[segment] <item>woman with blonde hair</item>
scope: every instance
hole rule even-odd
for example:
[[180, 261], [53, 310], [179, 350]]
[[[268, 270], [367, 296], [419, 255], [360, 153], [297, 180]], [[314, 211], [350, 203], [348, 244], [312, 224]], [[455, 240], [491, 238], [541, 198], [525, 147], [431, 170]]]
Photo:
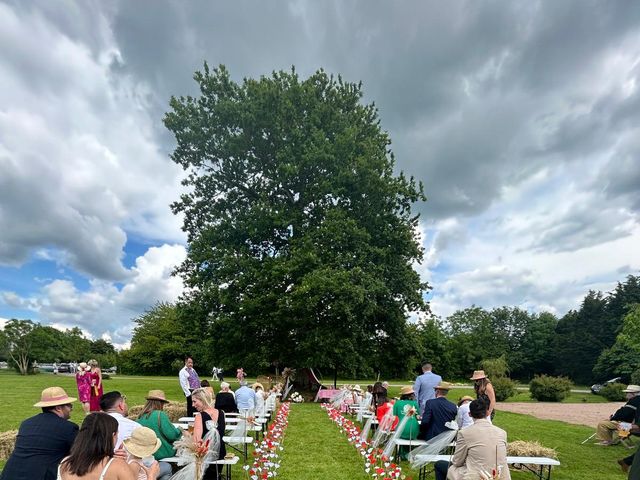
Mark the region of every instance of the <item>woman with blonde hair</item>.
[[494, 389], [490, 381], [483, 370], [476, 370], [470, 379], [474, 381], [474, 389], [478, 399], [483, 398], [486, 400], [489, 406], [487, 419], [493, 419], [495, 415], [496, 398]]
[[176, 452], [172, 444], [182, 436], [182, 430], [174, 426], [167, 415], [163, 410], [164, 406], [168, 401], [165, 397], [165, 393], [161, 390], [150, 390], [146, 398], [147, 402], [138, 418], [137, 422], [143, 426], [149, 428], [154, 431], [161, 443], [160, 448], [153, 454], [155, 459], [159, 461], [160, 467], [159, 480], [164, 480], [170, 477], [172, 472], [170, 463], [160, 461], [163, 459], [175, 456]]
[[[223, 411], [217, 409], [213, 406], [214, 399], [205, 388], [200, 388], [193, 391], [192, 396], [193, 406], [200, 414], [195, 417], [193, 436], [194, 441], [209, 440], [209, 449], [212, 453], [210, 459], [215, 460], [224, 458], [226, 454], [226, 448], [222, 439], [225, 429], [225, 415]], [[214, 480], [219, 478], [220, 472], [218, 466], [210, 466], [204, 473], [203, 479], [208, 480]]]
[[[136, 480], [137, 477], [124, 459], [114, 457], [114, 451], [118, 428], [118, 422], [107, 413], [97, 412], [87, 416], [82, 424], [71, 448], [69, 456], [62, 460], [58, 468], [57, 480], [92, 480], [96, 479], [103, 480]], [[147, 480], [155, 480], [158, 472], [158, 465], [156, 461], [152, 466], [148, 467], [143, 465], [140, 467], [145, 473]]]
[[100, 412], [100, 400], [103, 394], [102, 378], [101, 369], [99, 365], [97, 360], [92, 359], [87, 362], [90, 368], [91, 387], [90, 398], [90, 412]]

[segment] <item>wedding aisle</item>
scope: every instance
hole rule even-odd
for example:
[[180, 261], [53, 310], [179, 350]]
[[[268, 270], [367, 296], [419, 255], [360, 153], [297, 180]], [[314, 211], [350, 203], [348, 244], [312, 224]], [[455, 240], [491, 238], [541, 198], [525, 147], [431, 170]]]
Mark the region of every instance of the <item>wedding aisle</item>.
[[292, 404], [289, 416], [289, 422], [284, 441], [284, 450], [281, 457], [281, 467], [278, 473], [278, 478], [282, 480], [343, 480], [364, 480], [372, 478], [364, 472], [362, 456], [348, 442], [345, 437], [328, 417], [326, 413], [318, 404], [310, 403]]

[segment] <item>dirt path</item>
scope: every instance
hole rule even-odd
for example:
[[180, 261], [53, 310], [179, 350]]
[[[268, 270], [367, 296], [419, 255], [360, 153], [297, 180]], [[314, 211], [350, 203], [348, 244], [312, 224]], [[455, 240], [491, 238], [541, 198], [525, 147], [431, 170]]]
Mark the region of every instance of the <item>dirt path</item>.
[[527, 414], [542, 419], [558, 420], [570, 423], [596, 427], [597, 423], [607, 418], [620, 407], [624, 403], [600, 403], [568, 404], [548, 402], [532, 403], [506, 403], [498, 402], [496, 408], [499, 410], [523, 414]]

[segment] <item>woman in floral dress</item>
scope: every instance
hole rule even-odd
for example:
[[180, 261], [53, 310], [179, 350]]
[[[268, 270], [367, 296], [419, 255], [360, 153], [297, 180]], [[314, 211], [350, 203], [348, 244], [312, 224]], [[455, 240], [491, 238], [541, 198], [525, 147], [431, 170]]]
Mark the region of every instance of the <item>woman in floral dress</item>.
[[82, 408], [87, 415], [90, 411], [91, 383], [92, 377], [90, 372], [91, 368], [85, 362], [81, 362], [78, 366], [76, 376], [76, 380], [79, 398], [79, 400], [82, 404]]
[[88, 363], [91, 368], [90, 374], [91, 376], [91, 384], [90, 407], [90, 411], [93, 412], [100, 411], [100, 400], [103, 394], [102, 377], [101, 370], [98, 363], [96, 359], [91, 359]]

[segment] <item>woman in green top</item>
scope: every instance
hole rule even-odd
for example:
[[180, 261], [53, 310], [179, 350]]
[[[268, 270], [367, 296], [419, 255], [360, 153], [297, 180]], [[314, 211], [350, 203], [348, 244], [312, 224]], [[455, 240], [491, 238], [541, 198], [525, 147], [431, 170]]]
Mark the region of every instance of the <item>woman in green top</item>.
[[401, 389], [401, 395], [400, 400], [396, 401], [393, 407], [393, 414], [398, 417], [398, 427], [401, 424], [403, 419], [409, 412], [413, 411], [413, 415], [408, 419], [400, 435], [400, 438], [412, 440], [417, 439], [419, 432], [419, 424], [417, 419], [418, 405], [415, 399], [413, 387], [409, 386], [406, 386]]
[[[165, 403], [168, 403], [162, 390], [150, 390], [146, 398], [147, 401], [137, 421], [140, 424], [153, 430], [161, 442], [161, 446], [154, 454], [154, 459], [159, 460], [169, 457], [175, 456], [176, 452], [172, 445], [177, 440], [182, 436], [182, 430], [173, 426], [167, 415], [163, 410]], [[160, 462], [160, 472], [158, 476], [158, 480], [163, 480], [168, 479], [171, 475], [171, 465], [167, 462]]]

